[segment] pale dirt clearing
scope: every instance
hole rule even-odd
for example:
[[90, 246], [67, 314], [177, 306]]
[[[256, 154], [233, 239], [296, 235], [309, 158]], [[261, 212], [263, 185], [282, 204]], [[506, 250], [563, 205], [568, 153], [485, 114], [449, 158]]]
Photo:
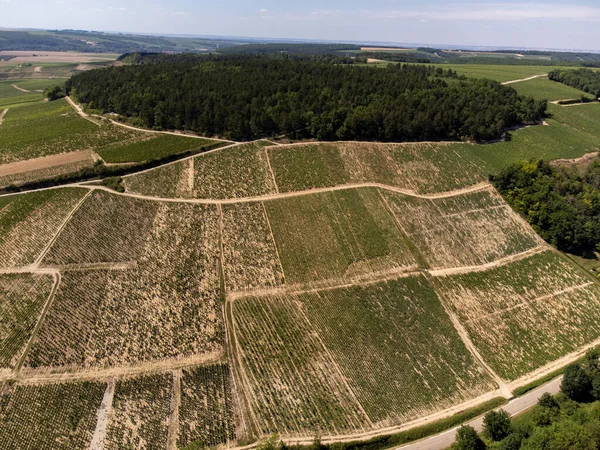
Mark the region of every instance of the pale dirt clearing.
[[[13, 163], [0, 165], [0, 179], [3, 177], [35, 171], [57, 168], [62, 166], [75, 165], [82, 163], [88, 163], [92, 164], [100, 158], [93, 151], [80, 151], [76, 152], [53, 155], [21, 161]], [[0, 116], [0, 125], [2, 122], [3, 114], [9, 109], [6, 109]]]
[[12, 84], [12, 87], [22, 92], [29, 93], [32, 91], [28, 90], [18, 87], [16, 84]]
[[514, 80], [507, 81], [500, 83], [503, 85], [508, 85], [521, 82], [532, 80], [537, 78], [546, 77], [549, 75], [546, 72], [545, 74], [541, 74], [535, 75], [525, 78]]
[[561, 166], [564, 165], [572, 165], [585, 164], [590, 162], [597, 158], [600, 152], [589, 152], [580, 157], [574, 158], [558, 159], [550, 162], [551, 165]]
[[115, 389], [115, 380], [111, 380], [107, 383], [107, 387], [102, 402], [97, 414], [97, 424], [88, 450], [104, 450], [104, 441], [109, 420], [110, 415], [112, 411], [112, 407]]
[[41, 66], [37, 66], [34, 68], [34, 72], [38, 73], [41, 72], [43, 67]]
[[0, 125], [2, 125], [3, 120], [5, 115], [6, 115], [9, 110], [7, 107], [6, 109], [5, 109], [1, 112], [0, 113]]

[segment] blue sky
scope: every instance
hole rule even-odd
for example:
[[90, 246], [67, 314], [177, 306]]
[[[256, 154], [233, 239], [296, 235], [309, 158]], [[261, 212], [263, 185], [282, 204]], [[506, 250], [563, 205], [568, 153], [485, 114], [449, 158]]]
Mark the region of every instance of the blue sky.
[[327, 1], [305, 0], [211, 0], [0, 0], [0, 27], [13, 28], [69, 28], [150, 33], [216, 35], [368, 41], [386, 41], [406, 43], [559, 48], [600, 50], [600, 0], [489, 1], [393, 0], [331, 0]]

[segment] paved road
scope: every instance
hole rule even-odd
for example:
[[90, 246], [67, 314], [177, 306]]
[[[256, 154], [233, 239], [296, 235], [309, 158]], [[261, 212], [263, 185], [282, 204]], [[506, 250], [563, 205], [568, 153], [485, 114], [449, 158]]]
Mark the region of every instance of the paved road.
[[[512, 416], [521, 413], [534, 406], [540, 397], [545, 393], [555, 394], [559, 392], [562, 376], [522, 396], [512, 400], [501, 408], [508, 412]], [[393, 449], [394, 450], [441, 450], [449, 448], [455, 440], [456, 431], [458, 427], [428, 438]], [[477, 431], [482, 431], [483, 425], [483, 418], [481, 417], [468, 423], [468, 425], [473, 426]]]

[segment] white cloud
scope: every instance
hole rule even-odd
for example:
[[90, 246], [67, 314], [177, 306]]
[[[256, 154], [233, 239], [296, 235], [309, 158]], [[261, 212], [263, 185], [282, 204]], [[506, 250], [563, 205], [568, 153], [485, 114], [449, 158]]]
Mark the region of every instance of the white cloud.
[[186, 12], [181, 11], [177, 11], [172, 13], [173, 15], [182, 16], [186, 16], [189, 14]]
[[127, 10], [127, 8], [123, 7], [109, 7], [107, 8], [109, 11], [122, 12], [126, 12]]

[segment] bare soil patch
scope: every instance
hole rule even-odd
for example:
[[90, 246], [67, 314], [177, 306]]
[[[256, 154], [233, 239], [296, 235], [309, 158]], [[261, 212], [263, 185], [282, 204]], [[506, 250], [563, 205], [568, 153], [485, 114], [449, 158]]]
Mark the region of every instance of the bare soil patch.
[[22, 92], [29, 93], [32, 91], [28, 90], [18, 87], [16, 84], [12, 84], [12, 87]]
[[[0, 165], [0, 177], [18, 174], [45, 169], [54, 168], [60, 166], [75, 164], [88, 161], [92, 162], [98, 159], [98, 156], [94, 153], [90, 151], [79, 151], [81, 152], [76, 152], [54, 155], [8, 164]], [[3, 114], [0, 114], [0, 124], [1, 124]]]

